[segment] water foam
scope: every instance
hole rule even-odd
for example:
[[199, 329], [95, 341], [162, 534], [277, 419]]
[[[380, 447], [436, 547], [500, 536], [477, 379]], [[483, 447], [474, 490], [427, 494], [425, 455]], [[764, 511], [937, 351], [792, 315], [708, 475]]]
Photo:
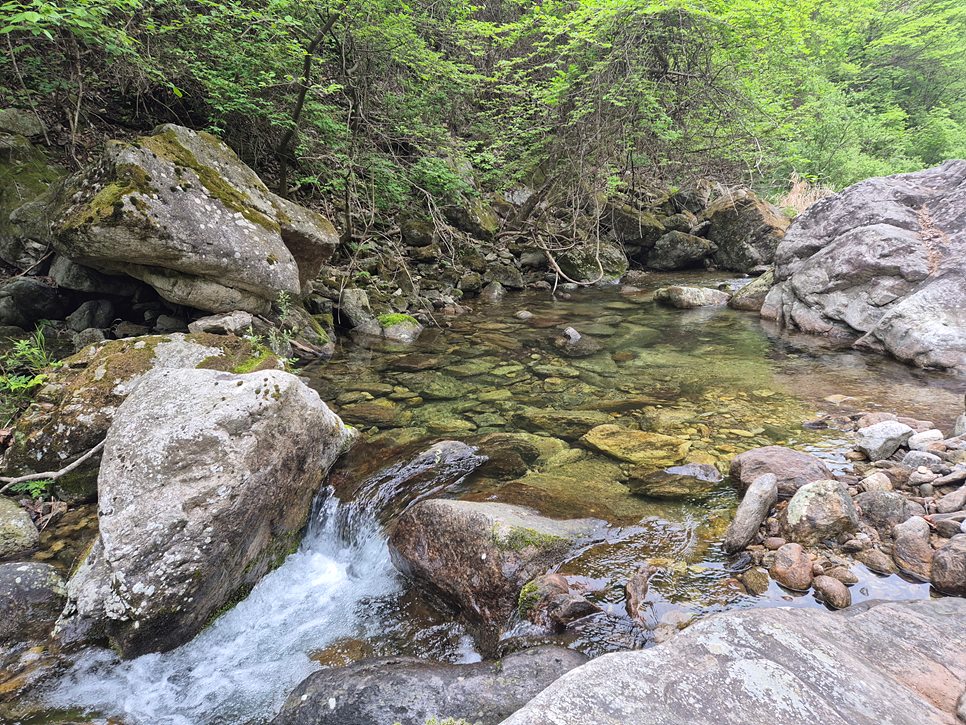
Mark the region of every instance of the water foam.
[[66, 708], [80, 707], [133, 724], [181, 725], [253, 723], [269, 721], [294, 686], [318, 667], [307, 654], [342, 638], [373, 634], [367, 631], [366, 602], [398, 593], [402, 587], [390, 560], [385, 540], [370, 511], [349, 510], [332, 497], [326, 499], [299, 550], [257, 584], [249, 596], [188, 643], [168, 653], [146, 655], [124, 663], [105, 650], [87, 652], [47, 695], [50, 706]]

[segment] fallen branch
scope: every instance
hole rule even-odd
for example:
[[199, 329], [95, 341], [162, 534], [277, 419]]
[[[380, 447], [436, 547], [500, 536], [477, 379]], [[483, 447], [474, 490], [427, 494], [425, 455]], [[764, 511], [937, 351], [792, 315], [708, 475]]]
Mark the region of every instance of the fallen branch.
[[57, 471], [45, 472], [25, 475], [18, 477], [0, 477], [0, 483], [6, 484], [0, 490], [0, 494], [5, 493], [11, 486], [21, 483], [40, 480], [56, 480], [76, 469], [83, 463], [102, 450], [105, 444], [104, 439], [95, 446], [69, 465]]

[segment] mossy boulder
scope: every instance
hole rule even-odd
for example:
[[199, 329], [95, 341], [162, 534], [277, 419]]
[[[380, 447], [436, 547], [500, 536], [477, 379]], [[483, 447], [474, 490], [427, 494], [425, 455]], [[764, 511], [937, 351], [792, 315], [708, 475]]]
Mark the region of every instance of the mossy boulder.
[[604, 240], [598, 242], [586, 241], [557, 256], [556, 261], [561, 271], [571, 279], [577, 282], [612, 283], [618, 281], [628, 270], [629, 264], [623, 249], [619, 244]]
[[560, 562], [577, 546], [601, 538], [605, 523], [595, 519], [556, 520], [542, 516], [527, 508], [499, 503], [430, 499], [416, 504], [399, 518], [390, 537], [391, 554], [397, 567], [457, 606], [476, 633], [483, 655], [493, 655], [498, 637], [518, 603], [519, 591], [529, 581]]
[[739, 191], [716, 200], [702, 213], [702, 220], [708, 221], [707, 238], [718, 247], [712, 258], [715, 264], [724, 269], [746, 273], [757, 267], [772, 264], [775, 259], [775, 253], [791, 221], [778, 208], [748, 191]]
[[299, 295], [304, 285], [317, 274], [339, 243], [334, 227], [319, 214], [275, 196], [228, 146], [214, 136], [167, 124], [133, 142], [109, 141], [100, 160], [64, 180], [46, 198], [47, 215], [54, 220], [50, 239], [60, 255], [103, 272], [125, 274], [148, 283], [167, 300], [210, 312], [247, 311], [265, 314], [279, 294]]
[[[33, 404], [18, 418], [13, 427], [13, 440], [2, 460], [2, 469], [8, 476], [59, 469], [71, 463], [103, 439], [119, 406], [147, 372], [156, 368], [206, 368], [234, 372], [247, 372], [277, 368], [282, 365], [273, 353], [242, 338], [204, 333], [186, 334], [177, 333], [166, 336], [150, 336], [115, 340], [88, 347], [64, 361], [63, 366], [51, 373], [48, 384], [40, 390]], [[96, 495], [99, 457], [95, 456], [84, 465], [57, 480], [55, 490], [60, 498], [70, 501], [92, 500]]]

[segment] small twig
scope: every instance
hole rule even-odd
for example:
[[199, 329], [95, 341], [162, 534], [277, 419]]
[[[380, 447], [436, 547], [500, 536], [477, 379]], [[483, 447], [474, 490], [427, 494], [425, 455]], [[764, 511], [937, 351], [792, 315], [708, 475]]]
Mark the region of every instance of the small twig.
[[57, 471], [30, 474], [18, 477], [0, 477], [0, 483], [6, 484], [0, 489], [0, 493], [6, 492], [10, 487], [19, 483], [40, 480], [56, 480], [76, 469], [83, 463], [102, 450], [105, 444], [105, 440], [103, 440], [75, 461], [67, 466]]

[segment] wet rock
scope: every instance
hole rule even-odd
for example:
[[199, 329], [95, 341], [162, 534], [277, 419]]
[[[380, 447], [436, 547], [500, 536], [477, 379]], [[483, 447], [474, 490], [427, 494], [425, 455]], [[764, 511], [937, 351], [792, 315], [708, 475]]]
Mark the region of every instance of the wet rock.
[[876, 529], [882, 538], [887, 538], [892, 532], [894, 527], [915, 515], [925, 513], [922, 507], [909, 501], [900, 494], [889, 491], [875, 490], [859, 494], [854, 501], [859, 508], [861, 520]]
[[770, 568], [770, 576], [786, 588], [797, 591], [807, 591], [811, 585], [813, 577], [811, 560], [803, 547], [797, 543], [787, 543], [776, 552], [774, 561]]
[[764, 300], [774, 281], [773, 270], [769, 270], [735, 292], [729, 301], [727, 306], [737, 310], [758, 312], [762, 307]]
[[745, 487], [764, 474], [770, 473], [776, 476], [778, 483], [779, 496], [790, 497], [802, 486], [813, 481], [829, 479], [833, 474], [818, 458], [806, 453], [778, 446], [768, 446], [749, 450], [740, 454], [731, 461], [730, 474], [732, 479], [738, 481]]
[[541, 626], [560, 632], [571, 623], [600, 611], [600, 607], [592, 603], [579, 593], [572, 590], [566, 578], [558, 574], [545, 574], [524, 585], [520, 592], [518, 600], [518, 614]]
[[896, 572], [896, 567], [891, 558], [878, 549], [871, 548], [859, 550], [855, 555], [856, 560], [863, 564], [871, 570], [876, 573], [888, 575]]
[[593, 338], [582, 334], [572, 327], [567, 327], [562, 333], [554, 338], [553, 343], [556, 348], [560, 350], [568, 357], [584, 357], [592, 355], [600, 351], [602, 347]]
[[539, 515], [530, 509], [504, 504], [432, 499], [415, 504], [398, 519], [390, 536], [391, 557], [399, 569], [432, 589], [457, 606], [470, 624], [477, 628], [481, 647], [489, 653], [495, 645], [495, 638], [517, 604], [518, 594], [524, 584], [562, 560], [578, 544], [598, 537], [604, 522], [591, 519], [554, 520]]
[[428, 722], [462, 718], [480, 725], [495, 725], [524, 705], [541, 690], [562, 675], [587, 661], [586, 656], [563, 647], [543, 646], [508, 655], [497, 661], [463, 665], [440, 663], [408, 657], [382, 658], [317, 672], [302, 682], [289, 696], [280, 713], [273, 721], [274, 725], [424, 725]]
[[101, 159], [68, 178], [48, 198], [48, 213], [54, 220], [50, 237], [59, 255], [109, 273], [128, 275], [147, 283], [168, 301], [212, 312], [243, 310], [265, 314], [280, 293], [296, 297], [338, 246], [338, 236], [331, 224], [318, 214], [272, 194], [251, 169], [243, 164], [227, 145], [211, 135], [168, 124], [132, 142], [109, 141]]
[[707, 239], [690, 234], [683, 231], [670, 231], [659, 238], [646, 257], [645, 266], [652, 269], [665, 271], [687, 269], [702, 266], [703, 261], [717, 251], [716, 245]]
[[[116, 340], [85, 349], [64, 361], [64, 365], [51, 374], [47, 384], [35, 396], [36, 405], [29, 408], [14, 423], [13, 442], [4, 455], [2, 466], [5, 475], [21, 475], [26, 473], [59, 469], [73, 462], [102, 440], [111, 424], [118, 407], [149, 370], [202, 367], [228, 371], [251, 371], [276, 368], [281, 364], [275, 355], [265, 350], [254, 348], [249, 341], [237, 338], [204, 334], [173, 334]], [[96, 455], [81, 466], [55, 482], [55, 492], [62, 500], [73, 502], [93, 499], [96, 494], [96, 480], [100, 456]]]
[[749, 594], [756, 596], [764, 594], [768, 589], [770, 585], [770, 579], [766, 570], [761, 567], [754, 567], [741, 574], [739, 577]]
[[867, 427], [858, 429], [856, 433], [856, 448], [863, 453], [872, 461], [888, 458], [907, 442], [914, 432], [910, 426], [894, 421], [884, 421]]
[[485, 302], [492, 303], [499, 302], [505, 296], [506, 292], [502, 284], [495, 281], [487, 284], [482, 290], [480, 294], [480, 299]]
[[930, 543], [930, 527], [923, 517], [915, 516], [894, 527], [895, 542], [893, 549], [893, 558], [897, 566], [903, 571], [925, 581], [929, 581], [933, 552]]
[[286, 556], [298, 542], [323, 475], [342, 451], [350, 433], [314, 392], [291, 374], [273, 370], [240, 376], [216, 371], [180, 369], [149, 372], [120, 407], [108, 434], [98, 480], [99, 504], [97, 538], [89, 554], [68, 583], [69, 600], [57, 629], [65, 643], [107, 637], [124, 657], [171, 649], [192, 638], [221, 607], [244, 593]]
[[830, 569], [826, 572], [828, 576], [836, 579], [846, 586], [851, 586], [858, 583], [858, 577], [848, 568], [844, 566], [838, 566]]
[[852, 533], [858, 529], [858, 515], [846, 486], [837, 481], [825, 480], [810, 483], [800, 488], [791, 499], [785, 512], [785, 529], [789, 540], [808, 545], [814, 545], [826, 540], [834, 540], [843, 534]]
[[[603, 656], [561, 677], [502, 725], [627, 725], [631, 723], [716, 723], [720, 725], [746, 725], [750, 723], [874, 723], [900, 720], [912, 723], [948, 722], [962, 690], [962, 672], [966, 666], [966, 636], [960, 623], [966, 614], [966, 599], [948, 598], [930, 601], [893, 602], [837, 613], [803, 609], [777, 608], [723, 613], [699, 620], [666, 645]], [[747, 674], [753, 662], [754, 676]]]
[[[966, 161], [958, 160], [919, 172], [866, 180], [813, 205], [796, 219], [776, 252], [776, 287], [771, 291], [761, 314], [783, 324], [822, 334], [837, 330], [862, 336], [854, 345], [884, 352], [921, 367], [966, 368], [966, 269], [961, 265], [966, 242], [966, 230], [962, 223], [963, 190], [966, 185]], [[934, 238], [944, 240], [941, 244], [923, 243]]]
[[772, 506], [776, 503], [778, 495], [778, 487], [777, 478], [772, 474], [764, 474], [754, 481], [747, 489], [737, 510], [734, 518], [728, 528], [723, 543], [723, 548], [728, 552], [736, 552], [744, 548], [753, 541]]
[[830, 576], [821, 575], [814, 578], [812, 584], [815, 594], [816, 599], [824, 603], [834, 609], [843, 609], [851, 606], [851, 595], [847, 587], [839, 580]]
[[630, 577], [624, 587], [625, 595], [625, 610], [630, 618], [639, 621], [643, 620], [649, 606], [646, 600], [649, 587], [650, 578], [657, 572], [656, 568], [646, 565]]
[[747, 273], [760, 266], [771, 264], [774, 260], [776, 250], [790, 222], [788, 218], [776, 207], [747, 191], [742, 191], [717, 199], [702, 213], [701, 218], [710, 222], [706, 235], [718, 248], [712, 258], [717, 267]]
[[722, 306], [728, 303], [730, 295], [722, 291], [706, 288], [678, 286], [662, 287], [654, 292], [654, 297], [656, 301], [681, 309], [689, 309], [712, 306]]
[[66, 593], [63, 579], [51, 565], [36, 562], [0, 563], [0, 643], [7, 645], [45, 639], [50, 633], [63, 607]]
[[593, 449], [619, 460], [635, 464], [658, 467], [671, 466], [681, 461], [687, 455], [690, 445], [689, 440], [644, 431], [634, 430], [611, 424], [596, 426], [582, 437], [581, 441]]
[[959, 534], [951, 538], [948, 543], [936, 550], [932, 558], [931, 575], [931, 583], [936, 590], [945, 594], [962, 597], [966, 595], [966, 534]]
[[0, 496], [0, 557], [5, 557], [31, 549], [37, 546], [39, 542], [39, 533], [28, 512], [14, 501], [4, 496]]
[[717, 468], [708, 464], [691, 464], [673, 466], [656, 472], [645, 466], [632, 468], [626, 484], [633, 493], [653, 498], [683, 498], [704, 497], [718, 489], [723, 478]]
[[206, 316], [189, 323], [188, 330], [192, 333], [205, 333], [241, 336], [254, 326], [254, 318], [251, 313], [239, 310], [223, 314]]

